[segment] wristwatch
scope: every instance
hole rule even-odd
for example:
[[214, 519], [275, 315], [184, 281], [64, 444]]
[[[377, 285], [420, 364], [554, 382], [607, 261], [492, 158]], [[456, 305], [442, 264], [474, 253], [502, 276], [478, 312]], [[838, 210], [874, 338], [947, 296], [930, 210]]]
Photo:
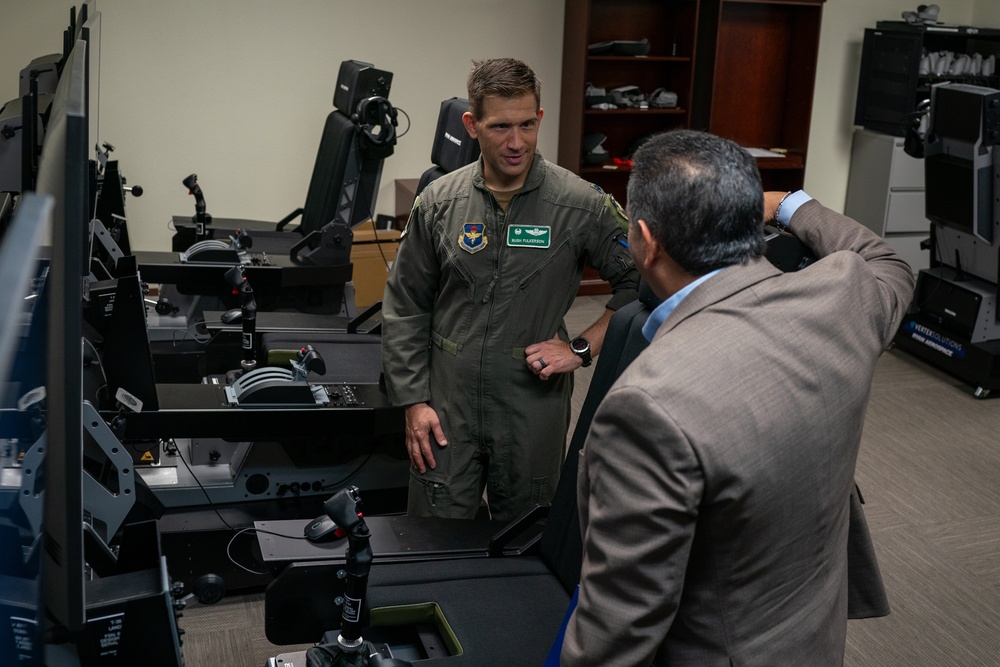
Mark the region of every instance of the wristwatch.
[[592, 362], [591, 347], [589, 341], [585, 338], [581, 337], [577, 337], [570, 342], [571, 351], [582, 359], [582, 366], [586, 367], [590, 366]]

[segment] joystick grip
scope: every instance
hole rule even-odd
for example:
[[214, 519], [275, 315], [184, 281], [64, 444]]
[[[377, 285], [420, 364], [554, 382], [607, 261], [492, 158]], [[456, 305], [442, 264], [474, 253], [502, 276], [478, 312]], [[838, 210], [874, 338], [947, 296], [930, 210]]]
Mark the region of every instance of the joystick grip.
[[189, 189], [189, 193], [195, 197], [195, 206], [196, 214], [194, 218], [195, 222], [210, 222], [211, 216], [206, 213], [206, 203], [201, 189], [198, 183], [196, 174], [191, 174], [183, 180], [182, 184]]

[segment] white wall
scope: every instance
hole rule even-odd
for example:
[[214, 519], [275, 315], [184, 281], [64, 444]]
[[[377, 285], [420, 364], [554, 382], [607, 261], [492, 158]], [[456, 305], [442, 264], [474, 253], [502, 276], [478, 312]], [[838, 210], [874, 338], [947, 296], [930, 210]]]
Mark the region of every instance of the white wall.
[[[341, 60], [364, 60], [395, 74], [390, 99], [409, 114], [412, 126], [385, 164], [377, 212], [393, 213], [395, 178], [417, 177], [427, 167], [439, 101], [465, 92], [464, 80], [472, 59], [512, 54], [532, 64], [542, 80], [545, 115], [539, 149], [554, 160], [557, 151], [563, 12], [561, 0], [96, 0], [102, 15], [101, 137], [117, 147], [115, 154], [129, 182], [145, 187], [143, 198], [129, 200], [128, 213], [134, 246], [139, 249], [165, 249], [170, 243], [169, 216], [193, 213], [193, 202], [180, 182], [186, 175], [197, 172], [211, 213], [218, 216], [276, 220], [303, 203], [325, 115], [332, 109], [332, 91]], [[824, 10], [806, 177], [806, 190], [831, 207], [842, 211], [846, 190], [863, 29], [917, 7], [913, 0], [827, 0]], [[76, 0], [5, 0], [4, 22], [0, 23], [0, 101], [17, 97], [17, 72], [34, 57], [61, 50], [61, 33]], [[1000, 5], [994, 0], [956, 0], [940, 4], [942, 22], [1000, 28]]]
[[1000, 28], [1000, 4], [995, 0], [976, 0], [971, 24], [980, 27]]
[[[394, 213], [394, 178], [418, 177], [430, 164], [430, 149], [440, 101], [465, 94], [465, 79], [473, 58], [515, 55], [532, 65], [542, 81], [545, 116], [539, 150], [554, 159], [557, 153], [563, 2], [528, 0], [175, 0], [97, 0], [102, 16], [100, 127], [102, 140], [112, 143], [127, 181], [144, 186], [142, 198], [129, 198], [127, 211], [133, 245], [137, 249], [168, 249], [171, 232], [166, 225], [173, 214], [193, 214], [193, 201], [180, 181], [190, 173], [197, 173], [211, 214], [218, 216], [277, 220], [303, 204], [324, 121], [332, 106], [332, 95], [340, 63], [350, 59], [366, 61], [394, 74], [390, 100], [409, 115], [412, 127], [385, 162], [377, 212]], [[0, 101], [17, 97], [17, 72], [35, 56], [61, 51], [61, 33], [77, 0], [5, 0], [4, 22], [0, 23]], [[406, 131], [407, 121], [401, 114], [399, 132]]]

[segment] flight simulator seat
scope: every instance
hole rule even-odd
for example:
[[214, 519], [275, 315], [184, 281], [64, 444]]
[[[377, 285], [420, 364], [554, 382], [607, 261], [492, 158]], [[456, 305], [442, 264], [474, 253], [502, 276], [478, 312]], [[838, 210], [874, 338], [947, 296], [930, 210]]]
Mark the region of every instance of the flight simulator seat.
[[[357, 61], [344, 61], [341, 66], [333, 100], [335, 107], [326, 118], [304, 205], [277, 222], [212, 217], [205, 209], [205, 201], [195, 174], [182, 181], [196, 198], [196, 216], [174, 216], [173, 221], [176, 231], [172, 243], [172, 251], [182, 252], [198, 241], [205, 239], [224, 240], [238, 229], [246, 230], [253, 240], [255, 252], [259, 247], [270, 253], [286, 253], [310, 234], [318, 233], [332, 222], [348, 229], [372, 218], [384, 159], [392, 155], [396, 141], [397, 112], [388, 100], [392, 74]], [[300, 216], [299, 225], [286, 230], [286, 226]], [[352, 92], [344, 96], [340, 91], [348, 89]], [[349, 258], [349, 241], [346, 246]]]
[[463, 114], [469, 110], [468, 99], [453, 97], [441, 103], [431, 155], [433, 166], [424, 172], [419, 179], [416, 191], [417, 195], [432, 181], [447, 173], [458, 169], [478, 159], [480, 152], [479, 143], [468, 135], [462, 120]]
[[[267, 309], [296, 310], [309, 313], [354, 315], [354, 303], [351, 260], [353, 228], [371, 219], [374, 213], [384, 160], [393, 154], [397, 139], [397, 111], [388, 100], [392, 74], [360, 61], [343, 61], [341, 65], [333, 97], [334, 108], [326, 119], [304, 205], [277, 222], [214, 217], [208, 213], [204, 195], [195, 173], [181, 181], [195, 198], [195, 216], [173, 216], [172, 252], [182, 254], [183, 263], [197, 263], [220, 251], [231, 253], [230, 243], [248, 236], [246, 244], [255, 263], [274, 263], [275, 256], [292, 263], [298, 271], [312, 272], [312, 276], [325, 276], [322, 269], [343, 268], [336, 278], [321, 277], [323, 283], [283, 290], [276, 305]], [[183, 293], [202, 294], [189, 286]], [[298, 226], [287, 226], [300, 216]]]

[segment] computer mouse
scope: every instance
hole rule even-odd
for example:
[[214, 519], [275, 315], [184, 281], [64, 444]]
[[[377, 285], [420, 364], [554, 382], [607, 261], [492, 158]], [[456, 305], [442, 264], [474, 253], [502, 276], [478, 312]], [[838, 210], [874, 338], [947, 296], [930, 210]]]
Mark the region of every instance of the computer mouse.
[[242, 318], [242, 313], [240, 309], [232, 309], [223, 313], [220, 318], [222, 323], [228, 324], [240, 321]]
[[304, 534], [307, 539], [312, 542], [326, 542], [341, 538], [337, 533], [338, 527], [336, 523], [329, 517], [324, 515], [316, 518], [307, 525], [304, 530]]

